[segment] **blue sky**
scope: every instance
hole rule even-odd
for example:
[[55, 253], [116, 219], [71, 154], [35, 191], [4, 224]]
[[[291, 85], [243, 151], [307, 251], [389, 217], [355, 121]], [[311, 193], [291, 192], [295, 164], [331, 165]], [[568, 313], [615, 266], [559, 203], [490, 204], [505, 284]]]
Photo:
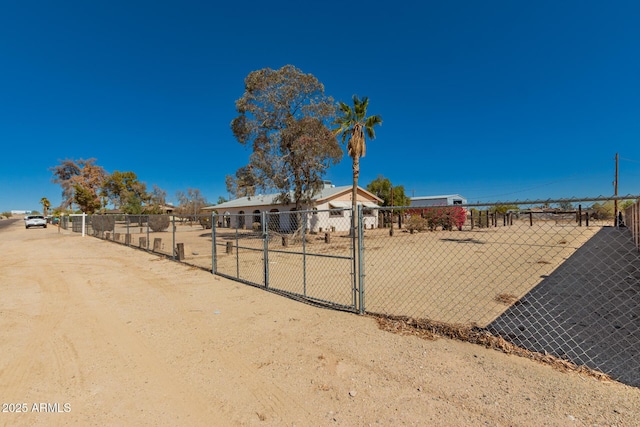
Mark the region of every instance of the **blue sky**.
[[[253, 70], [290, 64], [316, 76], [336, 100], [350, 101], [352, 94], [370, 97], [369, 113], [381, 115], [384, 121], [361, 163], [361, 185], [365, 185], [381, 174], [405, 188], [408, 195], [420, 196], [459, 193], [474, 202], [613, 195], [615, 152], [620, 153], [620, 194], [640, 194], [640, 3], [636, 1], [543, 1], [307, 2], [114, 1], [0, 1], [0, 212], [15, 209], [40, 209], [39, 200], [46, 196], [55, 207], [61, 201], [61, 189], [51, 182], [50, 168], [64, 159], [94, 158], [108, 171], [134, 171], [149, 189], [155, 184], [167, 192], [169, 201], [176, 202], [175, 191], [197, 188], [212, 202], [227, 195], [223, 178], [247, 163], [250, 152], [234, 140], [229, 124], [236, 114], [233, 102], [243, 94], [243, 79]], [[351, 183], [351, 161], [346, 157], [325, 176], [338, 186]]]

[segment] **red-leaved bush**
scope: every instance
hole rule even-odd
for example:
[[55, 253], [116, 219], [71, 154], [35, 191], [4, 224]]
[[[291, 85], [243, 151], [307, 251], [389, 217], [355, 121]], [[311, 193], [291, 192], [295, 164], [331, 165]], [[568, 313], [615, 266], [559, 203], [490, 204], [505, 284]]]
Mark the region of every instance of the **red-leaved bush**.
[[433, 231], [440, 227], [444, 230], [451, 230], [455, 227], [460, 231], [466, 219], [466, 210], [459, 206], [440, 206], [418, 209], [411, 209], [407, 212], [412, 216], [419, 216], [425, 220], [430, 231]]

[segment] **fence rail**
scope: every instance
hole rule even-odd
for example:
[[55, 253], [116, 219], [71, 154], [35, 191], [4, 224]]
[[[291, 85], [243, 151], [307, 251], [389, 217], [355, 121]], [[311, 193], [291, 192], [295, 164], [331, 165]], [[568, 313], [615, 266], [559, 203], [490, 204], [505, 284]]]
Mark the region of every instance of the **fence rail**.
[[[603, 372], [630, 385], [640, 386], [640, 208], [639, 201], [622, 211], [622, 222], [608, 208], [614, 204], [600, 198], [596, 204], [588, 202], [545, 201], [544, 206], [522, 203], [419, 208], [399, 207], [376, 209], [374, 222], [359, 209], [353, 223], [350, 209], [332, 209], [327, 211], [263, 212], [258, 216], [209, 215], [185, 217], [155, 216], [87, 216], [86, 232], [90, 235], [167, 256], [245, 283], [336, 308], [382, 316], [402, 316], [449, 325], [464, 325], [476, 328], [529, 350], [547, 354]], [[75, 217], [71, 229], [81, 231]], [[69, 227], [68, 218], [63, 218], [62, 227]]]

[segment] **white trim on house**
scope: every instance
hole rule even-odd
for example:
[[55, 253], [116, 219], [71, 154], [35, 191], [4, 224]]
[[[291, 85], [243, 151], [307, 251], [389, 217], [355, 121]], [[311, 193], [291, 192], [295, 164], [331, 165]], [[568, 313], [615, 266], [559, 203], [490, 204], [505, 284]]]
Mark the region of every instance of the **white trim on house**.
[[[279, 221], [273, 226], [279, 229], [288, 230], [296, 225], [297, 219], [290, 213], [295, 210], [295, 204], [281, 204], [274, 202], [279, 194], [270, 194], [240, 198], [204, 208], [204, 210], [216, 210], [222, 217], [221, 226], [236, 228], [251, 228], [256, 219], [261, 218], [262, 212], [279, 212]], [[345, 231], [350, 229], [350, 215], [352, 186], [342, 186], [340, 187], [326, 187], [307, 204], [303, 204], [302, 210], [315, 212], [309, 216], [307, 227], [312, 231], [334, 229], [338, 231]], [[370, 208], [370, 212], [364, 216], [365, 227], [370, 228], [378, 226], [378, 217], [376, 209], [383, 200], [366, 190], [358, 187], [358, 204]]]

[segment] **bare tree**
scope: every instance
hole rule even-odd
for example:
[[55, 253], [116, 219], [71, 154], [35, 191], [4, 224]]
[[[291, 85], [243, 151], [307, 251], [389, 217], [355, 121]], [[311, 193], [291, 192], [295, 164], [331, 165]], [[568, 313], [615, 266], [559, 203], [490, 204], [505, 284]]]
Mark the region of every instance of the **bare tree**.
[[186, 192], [178, 191], [176, 195], [179, 202], [179, 206], [177, 210], [180, 215], [190, 218], [192, 222], [201, 211], [208, 203], [205, 197], [201, 193], [199, 189], [188, 188]]

